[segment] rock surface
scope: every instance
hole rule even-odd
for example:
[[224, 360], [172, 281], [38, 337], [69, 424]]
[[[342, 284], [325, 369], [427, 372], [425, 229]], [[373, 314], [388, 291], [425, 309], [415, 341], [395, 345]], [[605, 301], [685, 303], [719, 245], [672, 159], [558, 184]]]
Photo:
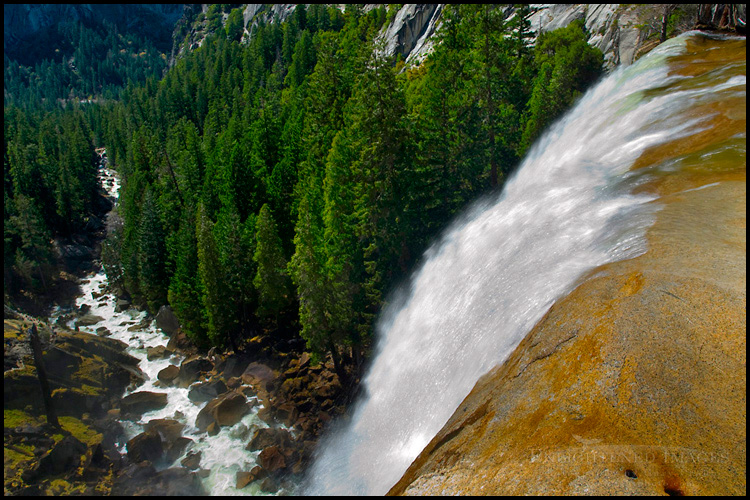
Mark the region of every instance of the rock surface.
[[648, 494], [653, 495], [746, 495], [746, 174], [744, 166], [719, 174], [703, 164], [704, 170], [679, 177], [669, 176], [647, 187], [661, 194], [665, 207], [648, 233], [649, 251], [638, 258], [606, 265], [592, 272], [578, 288], [555, 304], [505, 362], [480, 379], [467, 398], [393, 488], [389, 494], [576, 495]]

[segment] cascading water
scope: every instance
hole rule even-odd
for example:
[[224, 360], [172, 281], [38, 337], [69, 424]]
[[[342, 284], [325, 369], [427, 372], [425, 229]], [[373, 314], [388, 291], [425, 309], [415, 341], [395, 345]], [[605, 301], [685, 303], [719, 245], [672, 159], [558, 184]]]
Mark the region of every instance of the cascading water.
[[592, 88], [573, 109], [540, 139], [499, 196], [479, 203], [458, 220], [426, 254], [424, 266], [415, 274], [408, 290], [382, 314], [377, 330], [377, 354], [363, 383], [364, 391], [348, 422], [329, 433], [309, 473], [306, 494], [385, 494], [445, 423], [480, 377], [505, 359], [557, 299], [571, 291], [586, 272], [606, 263], [634, 257], [646, 251], [644, 235], [658, 209], [653, 195], [631, 193], [647, 177], [630, 169], [648, 149], [700, 132], [709, 116], [693, 116], [688, 111], [716, 96], [718, 92], [739, 88], [744, 92], [745, 76], [717, 71], [698, 85], [669, 65], [671, 60], [685, 53], [688, 42], [706, 36], [692, 32], [666, 42], [631, 66], [619, 69]]

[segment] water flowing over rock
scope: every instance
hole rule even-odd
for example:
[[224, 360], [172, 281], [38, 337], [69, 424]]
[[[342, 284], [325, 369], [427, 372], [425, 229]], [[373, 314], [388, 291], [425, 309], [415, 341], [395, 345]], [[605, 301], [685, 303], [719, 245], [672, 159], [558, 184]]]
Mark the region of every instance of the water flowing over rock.
[[[731, 111], [744, 108], [744, 40], [725, 44], [741, 44], [743, 66], [733, 58], [709, 79], [693, 77], [688, 68], [706, 39], [694, 32], [669, 41], [628, 67], [622, 67], [592, 89], [532, 147], [526, 159], [500, 195], [475, 205], [446, 232], [441, 241], [428, 251], [423, 267], [416, 273], [402, 300], [394, 301], [379, 322], [377, 354], [363, 383], [365, 395], [352, 412], [351, 420], [331, 434], [311, 468], [309, 494], [385, 494], [431, 440], [431, 450], [446, 450], [421, 480], [426, 484], [447, 484], [451, 488], [422, 490], [418, 482], [410, 493], [460, 491], [462, 480], [481, 488], [483, 474], [494, 474], [451, 452], [453, 439], [463, 441], [463, 427], [482, 435], [496, 416], [501, 417], [508, 408], [476, 404], [463, 411], [459, 406], [483, 374], [502, 364], [557, 300], [571, 292], [589, 272], [606, 264], [635, 258], [648, 250], [645, 234], [659, 216], [658, 194], [643, 187], [649, 179], [671, 176], [676, 168], [674, 155], [684, 143], [692, 165], [701, 165], [700, 154], [716, 154], [720, 151], [744, 151], [744, 130], [726, 133], [712, 149], [716, 128], [725, 121], [744, 124], [744, 115]], [[564, 412], [572, 431], [576, 420], [596, 417], [596, 407], [587, 418], [586, 388], [575, 375], [564, 375], [599, 355], [599, 346], [587, 344], [572, 358], [564, 358], [559, 376], [545, 378], [540, 399], [518, 398], [520, 416], [506, 425], [541, 427], [551, 408]], [[532, 369], [568, 346], [585, 326], [573, 323], [557, 341], [546, 344], [529, 362]], [[661, 444], [679, 427], [657, 426], [646, 436]], [[498, 483], [524, 477], [515, 467], [497, 473]], [[490, 462], [500, 460], [509, 450], [501, 445], [481, 456]], [[642, 311], [637, 308], [617, 321], [640, 323]], [[548, 482], [564, 486], [574, 479], [566, 476]], [[670, 376], [689, 373], [693, 365], [689, 362]], [[619, 285], [637, 291], [639, 279]], [[583, 439], [600, 439], [599, 435], [575, 431]], [[740, 447], [744, 453], [744, 432], [730, 425], [732, 433], [741, 432]], [[432, 441], [450, 417], [453, 425]], [[597, 476], [587, 476], [580, 488], [588, 487]], [[645, 393], [636, 411], [647, 411]], [[712, 53], [712, 60], [725, 61], [722, 51]], [[570, 392], [552, 392], [556, 386], [571, 387]], [[498, 489], [491, 493], [518, 493], [517, 489]], [[716, 122], [707, 120], [718, 111], [724, 118]], [[717, 100], [727, 99], [733, 104], [710, 106]], [[670, 295], [668, 286], [661, 294], [660, 304]], [[525, 449], [524, 433], [519, 431], [519, 446]], [[642, 335], [650, 335], [650, 328], [642, 322]], [[593, 421], [608, 429], [607, 419]], [[660, 376], [651, 372], [642, 383]], [[597, 300], [589, 299], [582, 302], [591, 307]], [[580, 492], [550, 488], [549, 492]], [[539, 494], [547, 490], [519, 490]], [[662, 405], [649, 411], [666, 411]], [[543, 466], [534, 470], [542, 477]], [[447, 470], [458, 475], [452, 480]]]

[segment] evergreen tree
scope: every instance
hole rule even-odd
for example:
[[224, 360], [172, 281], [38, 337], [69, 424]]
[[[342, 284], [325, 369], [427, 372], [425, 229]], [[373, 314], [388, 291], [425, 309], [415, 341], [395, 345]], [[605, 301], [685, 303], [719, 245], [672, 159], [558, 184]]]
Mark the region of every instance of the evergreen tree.
[[206, 327], [207, 321], [202, 301], [203, 291], [199, 273], [195, 273], [198, 266], [197, 240], [194, 219], [184, 219], [176, 235], [176, 240], [172, 254], [175, 262], [175, 271], [170, 281], [168, 296], [169, 302], [188, 337], [199, 345], [209, 345]]
[[213, 233], [213, 223], [208, 217], [202, 204], [199, 204], [196, 216], [196, 232], [198, 263], [198, 272], [203, 293], [202, 301], [207, 321], [205, 326], [208, 338], [212, 345], [223, 346], [229, 337], [233, 318], [228, 306], [229, 301], [223, 281], [224, 275], [221, 265], [219, 253]]
[[167, 284], [165, 268], [165, 253], [164, 236], [158, 209], [151, 190], [147, 190], [144, 198], [138, 234], [139, 245], [138, 250], [139, 278], [140, 288], [143, 293], [149, 309], [154, 314], [162, 304], [166, 304], [167, 294]]
[[264, 204], [259, 213], [256, 224], [256, 247], [253, 258], [257, 268], [253, 283], [258, 292], [258, 316], [265, 319], [267, 324], [277, 327], [279, 315], [290, 302], [290, 294], [286, 267], [287, 263], [284, 257], [280, 238], [279, 238], [273, 216], [268, 205]]

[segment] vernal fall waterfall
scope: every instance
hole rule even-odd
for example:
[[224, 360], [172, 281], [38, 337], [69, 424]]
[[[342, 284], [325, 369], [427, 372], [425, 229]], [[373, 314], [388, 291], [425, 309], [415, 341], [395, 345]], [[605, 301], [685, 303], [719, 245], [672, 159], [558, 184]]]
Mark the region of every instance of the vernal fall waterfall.
[[458, 219], [429, 251], [407, 288], [397, 293], [379, 320], [377, 352], [364, 380], [362, 394], [349, 419], [334, 427], [322, 444], [309, 474], [306, 494], [385, 494], [446, 422], [482, 375], [504, 361], [555, 301], [575, 288], [584, 274], [603, 264], [635, 257], [648, 250], [644, 234], [659, 214], [659, 198], [638, 188], [656, 176], [677, 175], [685, 167], [679, 147], [648, 160], [650, 151], [682, 138], [688, 141], [727, 120], [743, 124], [739, 131], [710, 133], [703, 158], [729, 156], [744, 164], [746, 135], [744, 130], [746, 70], [744, 39], [690, 32], [667, 41], [629, 67], [621, 67], [597, 84], [535, 144], [501, 194], [479, 202]]

